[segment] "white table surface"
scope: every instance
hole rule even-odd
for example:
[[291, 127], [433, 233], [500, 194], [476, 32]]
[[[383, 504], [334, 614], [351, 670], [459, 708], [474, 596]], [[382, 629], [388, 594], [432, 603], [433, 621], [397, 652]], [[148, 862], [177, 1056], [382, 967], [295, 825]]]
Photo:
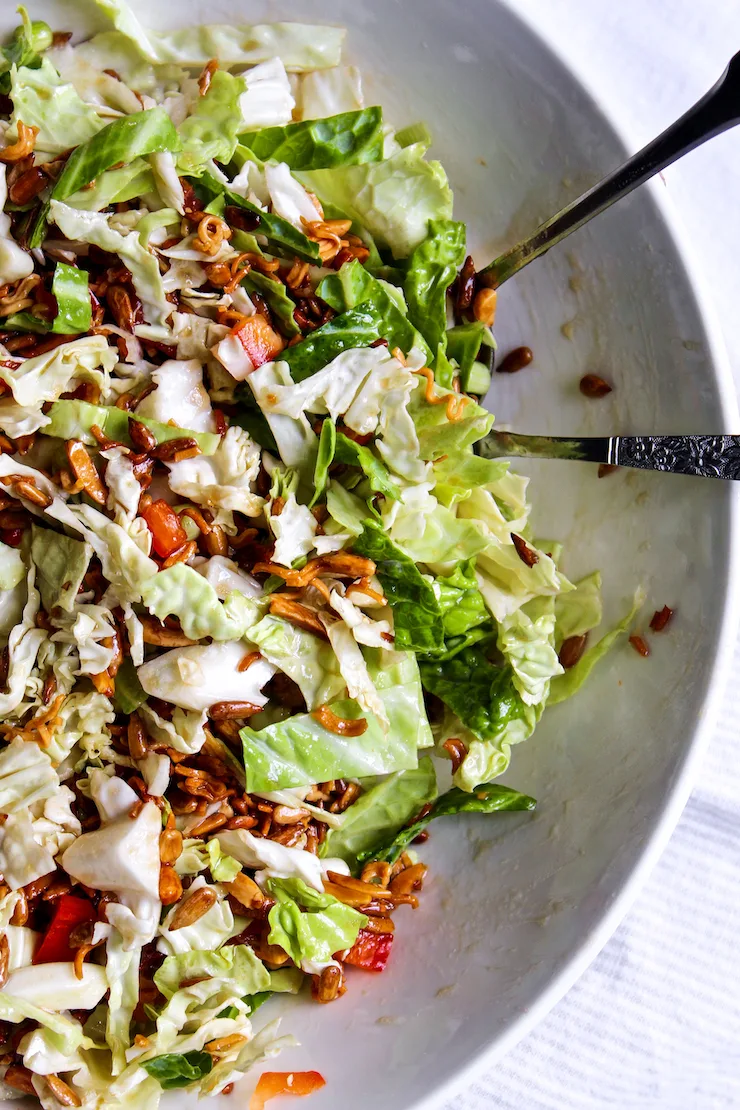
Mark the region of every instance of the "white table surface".
[[[740, 639], [732, 674], [723, 700], [713, 742], [689, 803], [667, 849], [623, 924], [597, 959], [550, 1015], [506, 1057], [448, 1104], [447, 1110], [487, 1110], [490, 1106], [524, 1110], [595, 1110], [607, 1106], [626, 1110], [708, 1110], [740, 1104]], [[740, 43], [740, 0], [509, 0], [571, 64], [636, 150], [686, 109], [713, 84]], [[736, 381], [740, 385], [740, 127], [717, 138], [664, 173], [665, 182], [688, 233], [696, 264], [715, 303]]]

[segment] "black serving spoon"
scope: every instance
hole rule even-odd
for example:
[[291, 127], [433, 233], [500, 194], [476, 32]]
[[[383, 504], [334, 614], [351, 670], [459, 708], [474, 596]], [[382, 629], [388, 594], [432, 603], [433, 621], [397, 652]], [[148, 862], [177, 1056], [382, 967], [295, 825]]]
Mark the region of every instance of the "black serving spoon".
[[715, 86], [691, 108], [654, 140], [591, 189], [541, 225], [528, 237], [496, 258], [477, 274], [477, 285], [496, 289], [525, 266], [663, 169], [705, 142], [740, 122], [740, 51], [733, 58]]
[[[713, 88], [673, 124], [620, 167], [539, 227], [527, 238], [497, 257], [477, 274], [478, 287], [496, 289], [528, 264], [667, 166], [711, 138], [740, 123], [740, 53], [736, 53]], [[573, 459], [661, 471], [736, 480], [740, 479], [740, 436], [720, 435], [621, 436], [605, 437], [550, 437], [493, 431], [476, 445], [478, 453], [489, 458], [504, 456]]]

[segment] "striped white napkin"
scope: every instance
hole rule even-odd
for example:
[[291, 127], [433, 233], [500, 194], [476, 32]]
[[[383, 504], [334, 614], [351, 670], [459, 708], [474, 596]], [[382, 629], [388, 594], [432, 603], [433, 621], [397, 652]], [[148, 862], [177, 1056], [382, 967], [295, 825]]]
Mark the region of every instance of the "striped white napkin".
[[[550, 1015], [497, 1066], [448, 1104], [447, 1110], [593, 1110], [612, 1106], [624, 1110], [706, 1110], [740, 1106], [740, 639], [712, 745], [691, 799], [667, 849], [631, 912], [598, 958]], [[540, 29], [584, 78], [637, 149], [683, 111], [716, 80], [733, 51], [740, 50], [740, 6], [736, 0], [619, 0], [516, 0], [515, 8]], [[740, 330], [737, 325], [740, 290], [740, 127], [709, 144], [666, 173], [666, 185], [678, 207], [723, 323], [726, 343], [740, 384]]]

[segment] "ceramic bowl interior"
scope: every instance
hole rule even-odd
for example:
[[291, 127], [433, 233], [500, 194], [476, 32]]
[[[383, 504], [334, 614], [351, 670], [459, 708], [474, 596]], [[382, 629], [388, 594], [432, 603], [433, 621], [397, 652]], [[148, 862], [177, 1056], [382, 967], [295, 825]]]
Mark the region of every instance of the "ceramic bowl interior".
[[[577, 699], [548, 712], [534, 739], [515, 752], [507, 782], [538, 797], [537, 813], [440, 823], [423, 854], [433, 869], [418, 912], [403, 911], [391, 965], [383, 976], [353, 974], [347, 997], [329, 1008], [298, 1002], [287, 1009], [283, 1030], [296, 1033], [304, 1047], [286, 1053], [277, 1066], [318, 1068], [328, 1080], [311, 1109], [400, 1110], [433, 1101], [487, 1050], [500, 1053], [539, 1018], [581, 971], [614, 926], [639, 875], [667, 837], [685, 799], [723, 642], [732, 534], [731, 490], [723, 483], [622, 471], [600, 481], [590, 464], [551, 462], [530, 467], [537, 533], [566, 543], [565, 570], [572, 578], [599, 567], [604, 575], [607, 624], [624, 613], [638, 585], [648, 591], [642, 624], [665, 603], [678, 613], [670, 631], [651, 637], [651, 658], [642, 659], [626, 644], [614, 651]], [[496, 0], [275, 0], [161, 0], [156, 5], [132, 0], [143, 21], [156, 26], [285, 18], [341, 23], [349, 28], [348, 57], [363, 67], [368, 103], [381, 102], [397, 124], [426, 120], [455, 190], [457, 217], [466, 219], [478, 263], [512, 242], [623, 159], [624, 149], [601, 110], [533, 31]], [[731, 385], [656, 188], [644, 188], [528, 269], [500, 292], [496, 330], [500, 353], [523, 343], [533, 347], [534, 363], [518, 375], [496, 377], [487, 402], [501, 421], [520, 431], [549, 433], [706, 432], [727, 430], [734, 417]], [[82, 0], [38, 0], [30, 6], [58, 28], [91, 29], [101, 24]], [[577, 387], [587, 370], [609, 379], [615, 390], [602, 401], [585, 400]], [[0, 31], [15, 23], [9, 4], [0, 15]]]

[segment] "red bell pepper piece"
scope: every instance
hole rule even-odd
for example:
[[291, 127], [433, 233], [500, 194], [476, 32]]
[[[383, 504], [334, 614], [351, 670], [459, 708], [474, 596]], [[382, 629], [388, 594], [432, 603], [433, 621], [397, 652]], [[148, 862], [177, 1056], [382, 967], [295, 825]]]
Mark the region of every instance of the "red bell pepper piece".
[[323, 1077], [318, 1071], [306, 1071], [302, 1072], [265, 1072], [260, 1077], [249, 1104], [249, 1110], [263, 1110], [267, 1101], [275, 1097], [283, 1095], [290, 1095], [303, 1096], [308, 1095], [322, 1088], [326, 1084]]
[[96, 910], [88, 900], [71, 895], [63, 895], [56, 900], [54, 916], [33, 958], [33, 964], [66, 961], [73, 961], [77, 950], [71, 948], [69, 943], [72, 930], [80, 924], [97, 921]]
[[166, 558], [187, 542], [187, 535], [183, 528], [177, 515], [169, 505], [162, 498], [151, 502], [141, 513], [152, 535], [152, 546], [157, 555]]
[[393, 940], [393, 934], [377, 934], [361, 928], [354, 946], [350, 949], [342, 962], [373, 972], [380, 972], [384, 970], [389, 958]]
[[252, 362], [255, 369], [264, 363], [271, 361], [281, 352], [284, 346], [284, 340], [271, 327], [263, 315], [258, 313], [251, 317], [247, 318], [235, 334]]

